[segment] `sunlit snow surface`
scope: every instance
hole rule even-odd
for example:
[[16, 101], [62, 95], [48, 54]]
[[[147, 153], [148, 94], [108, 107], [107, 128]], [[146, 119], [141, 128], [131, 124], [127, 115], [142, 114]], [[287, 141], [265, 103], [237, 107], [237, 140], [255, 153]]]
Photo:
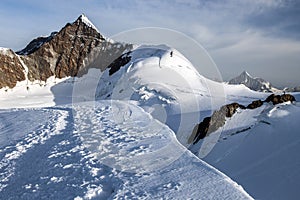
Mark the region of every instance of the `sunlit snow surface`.
[[[186, 150], [183, 146], [190, 148], [195, 154], [220, 170], [233, 179], [255, 198], [279, 199], [296, 196], [299, 177], [299, 133], [299, 105], [266, 105], [256, 110], [239, 111], [236, 115], [227, 120], [224, 127], [205, 139], [206, 147], [201, 142], [192, 147], [187, 142], [194, 125], [226, 103], [237, 102], [246, 106], [254, 100], [267, 98], [268, 94], [251, 91], [243, 85], [230, 85], [209, 80], [202, 76], [185, 57], [176, 50], [163, 46], [140, 46], [132, 54], [132, 61], [110, 77], [108, 70], [90, 69], [87, 74], [80, 78], [56, 79], [52, 76], [45, 82], [19, 82], [14, 89], [0, 88], [0, 145], [0, 199], [119, 199], [155, 199], [159, 198], [184, 199], [244, 199], [249, 197], [242, 188], [221, 173], [211, 167]], [[299, 92], [296, 97], [299, 102], [300, 98]], [[95, 97], [100, 101], [95, 103]], [[172, 58], [169, 51], [173, 51]], [[119, 101], [110, 101], [111, 98]]]
[[2, 199], [89, 199], [93, 198], [102, 199], [110, 198], [115, 199], [126, 198], [151, 199], [160, 197], [182, 199], [190, 198], [201, 199], [246, 199], [250, 198], [242, 188], [218, 171], [201, 161], [178, 143], [173, 132], [166, 126], [155, 120], [140, 108], [131, 104], [117, 101], [102, 101], [95, 103], [88, 103], [70, 106], [53, 107], [37, 109], [18, 109], [1, 111], [0, 132], [1, 140], [0, 163], [0, 193]]
[[259, 109], [246, 111], [241, 111], [232, 118], [227, 120], [219, 141], [208, 155], [203, 159], [208, 163], [217, 168], [246, 188], [248, 193], [256, 199], [297, 199], [299, 194], [300, 164], [300, 158], [298, 154], [300, 150], [299, 124], [300, 112], [300, 107], [299, 103], [294, 104], [286, 103], [274, 106], [270, 105], [263, 106]]

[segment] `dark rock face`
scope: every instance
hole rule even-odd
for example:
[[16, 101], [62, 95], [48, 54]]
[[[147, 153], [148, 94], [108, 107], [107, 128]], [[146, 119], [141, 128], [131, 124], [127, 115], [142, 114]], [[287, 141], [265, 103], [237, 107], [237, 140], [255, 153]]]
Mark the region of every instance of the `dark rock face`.
[[191, 135], [188, 141], [188, 143], [192, 143], [195, 144], [201, 139], [205, 138], [205, 137], [207, 134], [209, 126], [211, 119], [211, 117], [206, 117], [206, 119], [205, 117], [201, 123], [196, 125], [193, 130]]
[[0, 52], [0, 89], [4, 87], [8, 87], [11, 88], [15, 87], [17, 82], [25, 80], [25, 76], [23, 71], [24, 69], [18, 57], [12, 50], [8, 49], [7, 50], [1, 51]]
[[293, 102], [297, 101], [296, 100], [294, 96], [289, 94], [283, 94], [281, 97], [284, 102], [289, 102], [287, 101]]
[[247, 109], [254, 109], [262, 106], [263, 105], [263, 101], [259, 100], [255, 100], [257, 101], [254, 101], [247, 106]]
[[125, 65], [129, 62], [130, 62], [131, 58], [130, 53], [132, 52], [129, 52], [121, 56], [112, 62], [108, 67], [109, 69], [110, 67], [109, 74], [110, 75], [111, 75], [118, 71], [120, 68], [121, 67]]
[[226, 117], [232, 117], [235, 113], [238, 108], [245, 109], [245, 107], [244, 106], [237, 103], [230, 103], [232, 104], [227, 104], [229, 105], [222, 106], [220, 110], [224, 112]]
[[272, 102], [274, 106], [275, 105], [281, 103], [288, 102], [288, 101], [292, 102], [296, 101], [295, 97], [293, 95], [289, 94], [277, 95], [273, 94], [269, 96], [268, 96], [265, 101], [266, 102]]
[[237, 103], [233, 103], [226, 105], [222, 106], [219, 110], [213, 112], [212, 116], [204, 118], [204, 119], [201, 123], [196, 125], [193, 130], [192, 134], [188, 141], [191, 143], [196, 144], [199, 140], [204, 138], [204, 137], [217, 130], [225, 124], [226, 118], [227, 117], [232, 117], [236, 112], [238, 108], [245, 109], [245, 107]]

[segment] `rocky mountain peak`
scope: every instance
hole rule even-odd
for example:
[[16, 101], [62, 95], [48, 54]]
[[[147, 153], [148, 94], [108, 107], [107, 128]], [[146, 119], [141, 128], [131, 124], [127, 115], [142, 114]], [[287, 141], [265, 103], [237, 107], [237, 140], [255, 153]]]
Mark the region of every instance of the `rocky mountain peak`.
[[251, 77], [252, 79], [252, 76], [245, 70], [239, 75], [242, 76], [247, 77]]
[[[39, 37], [30, 42], [24, 49], [15, 54], [16, 59], [20, 60], [24, 67], [29, 69], [25, 77], [28, 77], [29, 81], [39, 80], [42, 81], [46, 81], [49, 77], [54, 76], [59, 78], [79, 76], [79, 71], [88, 72], [84, 69], [97, 58], [97, 62], [92, 66], [103, 70], [109, 66], [114, 60], [123, 54], [123, 52], [131, 49], [133, 45], [107, 41], [98, 31], [98, 30], [85, 15], [81, 15], [72, 23], [68, 23], [58, 32], [53, 32], [49, 37]], [[16, 67], [14, 66], [8, 66], [10, 62], [4, 59], [0, 60], [5, 60], [6, 64], [4, 65], [4, 61], [0, 62], [0, 71], [4, 71], [3, 66], [7, 69]], [[10, 86], [9, 87], [16, 85], [4, 80], [0, 87]], [[20, 81], [23, 77], [17, 80]], [[92, 53], [93, 57], [90, 56]]]
[[40, 47], [46, 43], [51, 41], [55, 36], [60, 34], [61, 32], [66, 31], [65, 33], [70, 34], [74, 36], [81, 36], [94, 37], [99, 39], [104, 40], [104, 38], [100, 33], [98, 30], [87, 17], [83, 14], [77, 18], [77, 20], [72, 23], [67, 23], [63, 29], [58, 32], [56, 31], [52, 32], [49, 36], [46, 36], [38, 37], [32, 40], [25, 48], [21, 50], [16, 52], [19, 55], [29, 55], [33, 53], [39, 49]]
[[87, 16], [83, 14], [82, 13], [74, 23], [80, 24], [82, 23], [89, 27], [94, 29], [95, 30], [99, 33], [100, 33], [100, 32], [93, 23], [89, 20]]

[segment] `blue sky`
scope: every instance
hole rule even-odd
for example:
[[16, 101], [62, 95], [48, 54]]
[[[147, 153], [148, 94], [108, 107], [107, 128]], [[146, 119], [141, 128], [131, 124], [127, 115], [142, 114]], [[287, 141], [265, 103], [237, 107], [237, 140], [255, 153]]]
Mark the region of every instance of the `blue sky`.
[[41, 35], [46, 35], [61, 28], [68, 22], [74, 21], [81, 13], [85, 13], [104, 35], [110, 36], [126, 30], [145, 27], [160, 27], [172, 29], [183, 33], [198, 41], [208, 52], [216, 63], [222, 75], [225, 80], [238, 74], [244, 70], [255, 76], [259, 76], [271, 81], [275, 85], [281, 86], [288, 85], [300, 85], [300, 2], [296, 0], [222, 0], [209, 1], [205, 0], [181, 0], [163, 1], [155, 0], [148, 1], [138, 0], [134, 1], [130, 0], [126, 1], [118, 0], [111, 1], [107, 0], [80, 0], [68, 0], [64, 1], [58, 0], [45, 1], [37, 0], [0, 0], [0, 21], [1, 25], [0, 32], [0, 46], [7, 47], [17, 50], [21, 49], [32, 39]]

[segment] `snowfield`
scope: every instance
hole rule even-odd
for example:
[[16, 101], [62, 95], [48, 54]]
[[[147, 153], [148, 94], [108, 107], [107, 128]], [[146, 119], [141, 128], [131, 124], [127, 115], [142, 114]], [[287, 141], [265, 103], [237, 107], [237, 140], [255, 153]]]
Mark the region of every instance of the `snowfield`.
[[199, 199], [252, 199], [249, 195], [238, 185], [225, 175], [197, 158], [178, 142], [173, 132], [166, 126], [154, 119], [140, 108], [134, 105], [118, 101], [101, 101], [68, 106], [49, 107], [47, 108], [2, 110], [0, 125], [1, 142], [0, 161], [0, 193], [2, 199], [90, 199], [94, 198], [101, 199], [136, 199], [151, 199], [155, 198], [178, 199], [194, 198]]
[[272, 105], [267, 105], [257, 110], [242, 111], [227, 121], [219, 141], [208, 155], [203, 159], [208, 163], [222, 171], [243, 186], [256, 199], [297, 199], [299, 195], [299, 191], [300, 167], [299, 169], [300, 159], [298, 153], [300, 150], [299, 124], [300, 112], [300, 107], [299, 103], [293, 104], [286, 103], [274, 106]]
[[[254, 100], [265, 99], [269, 94], [252, 91], [243, 85], [232, 85], [212, 81], [202, 76], [188, 60], [178, 51], [164, 45], [137, 45], [129, 54], [132, 60], [113, 74], [109, 76], [109, 70], [89, 69], [88, 73], [79, 78], [58, 79], [51, 77], [45, 82], [20, 81], [14, 89], [1, 88], [0, 94], [0, 199], [172, 199], [251, 199], [252, 197], [262, 199], [297, 199], [300, 174], [299, 167], [299, 123], [300, 111], [298, 103], [273, 105], [265, 104], [260, 108], [252, 110], [240, 110], [232, 117], [227, 119], [225, 125], [195, 145], [188, 144], [188, 140], [195, 125], [225, 104], [236, 102], [247, 105]], [[296, 100], [300, 101], [300, 93], [295, 93]]]

